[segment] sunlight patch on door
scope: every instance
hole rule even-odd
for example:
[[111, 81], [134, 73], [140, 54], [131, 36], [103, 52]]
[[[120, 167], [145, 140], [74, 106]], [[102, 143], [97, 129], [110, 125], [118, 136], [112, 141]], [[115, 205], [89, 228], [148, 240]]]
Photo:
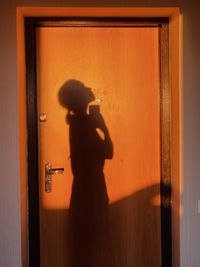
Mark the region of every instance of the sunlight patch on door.
[[[66, 81], [73, 79], [78, 80], [91, 89], [96, 98], [93, 104], [98, 104], [102, 115], [110, 134], [113, 143], [114, 151], [113, 159], [105, 161], [104, 172], [109, 199], [109, 203], [112, 204], [159, 184], [160, 180], [160, 112], [159, 107], [160, 97], [159, 92], [160, 88], [159, 71], [158, 28], [52, 28], [38, 28], [37, 33], [39, 50], [37, 55], [38, 69], [38, 93], [39, 113], [45, 113], [47, 118], [46, 123], [39, 123], [39, 144], [41, 148], [39, 153], [40, 163], [40, 191], [43, 207], [47, 209], [69, 209], [73, 177], [71, 166], [69, 139], [69, 125], [67, 121], [67, 110], [60, 106], [58, 99], [58, 91]], [[47, 162], [51, 163], [54, 168], [64, 168], [64, 174], [52, 176], [52, 193], [45, 193], [44, 180], [44, 167]]]

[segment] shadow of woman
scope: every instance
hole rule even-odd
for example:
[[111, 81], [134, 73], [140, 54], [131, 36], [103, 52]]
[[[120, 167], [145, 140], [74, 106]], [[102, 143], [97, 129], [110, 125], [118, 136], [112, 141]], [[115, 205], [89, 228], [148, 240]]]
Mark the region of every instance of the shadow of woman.
[[[91, 89], [85, 86], [82, 82], [75, 80], [69, 80], [60, 88], [58, 96], [60, 104], [68, 110], [67, 117], [67, 121], [69, 125], [69, 137], [70, 149], [71, 165], [73, 176], [73, 181], [69, 212], [71, 259], [71, 267], [113, 267], [113, 260], [111, 244], [109, 214], [109, 202], [103, 170], [105, 159], [112, 159], [113, 155], [113, 145], [107, 128], [98, 106], [91, 106], [89, 114], [87, 112], [88, 104], [95, 99]], [[98, 134], [98, 130], [102, 131], [103, 137]]]

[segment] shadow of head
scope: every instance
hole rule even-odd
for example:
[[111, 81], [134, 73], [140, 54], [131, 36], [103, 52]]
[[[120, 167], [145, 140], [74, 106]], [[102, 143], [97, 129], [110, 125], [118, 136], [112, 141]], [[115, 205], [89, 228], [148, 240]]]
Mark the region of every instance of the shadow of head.
[[85, 112], [87, 105], [95, 99], [94, 95], [92, 92], [91, 88], [87, 87], [81, 82], [77, 80], [67, 80], [62, 86], [59, 91], [58, 95], [58, 99], [59, 101], [62, 106], [75, 113], [80, 112]]

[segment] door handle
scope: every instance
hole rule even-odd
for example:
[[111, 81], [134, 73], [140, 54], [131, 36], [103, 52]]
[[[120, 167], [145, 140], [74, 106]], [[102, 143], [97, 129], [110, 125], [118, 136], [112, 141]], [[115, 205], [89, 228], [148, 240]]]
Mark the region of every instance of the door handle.
[[52, 175], [62, 174], [64, 172], [64, 168], [52, 168], [52, 165], [50, 163], [46, 163], [48, 164], [45, 164], [45, 192], [49, 193], [52, 192]]

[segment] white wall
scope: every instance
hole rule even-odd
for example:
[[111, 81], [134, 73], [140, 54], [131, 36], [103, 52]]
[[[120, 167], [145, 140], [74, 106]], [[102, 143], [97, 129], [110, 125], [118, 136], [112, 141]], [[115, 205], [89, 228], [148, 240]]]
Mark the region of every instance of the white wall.
[[0, 210], [0, 267], [21, 267], [20, 226], [20, 186], [19, 163], [18, 124], [17, 68], [17, 63], [15, 10], [16, 6], [73, 6], [74, 2], [78, 6], [167, 6], [177, 6], [181, 8], [181, 12], [183, 16], [183, 124], [183, 128], [181, 132], [183, 139], [183, 192], [181, 196], [181, 203], [183, 210], [183, 214], [181, 218], [181, 267], [200, 267], [200, 255], [199, 251], [200, 241], [200, 216], [197, 212], [197, 200], [200, 199], [200, 181], [199, 177], [200, 169], [200, 120], [199, 116], [200, 112], [200, 50], [200, 9], [195, 0], [174, 0], [169, 1], [143, 0], [92, 0], [78, 1], [50, 0], [8, 0], [0, 4], [0, 80], [0, 124], [1, 128], [0, 133]]

